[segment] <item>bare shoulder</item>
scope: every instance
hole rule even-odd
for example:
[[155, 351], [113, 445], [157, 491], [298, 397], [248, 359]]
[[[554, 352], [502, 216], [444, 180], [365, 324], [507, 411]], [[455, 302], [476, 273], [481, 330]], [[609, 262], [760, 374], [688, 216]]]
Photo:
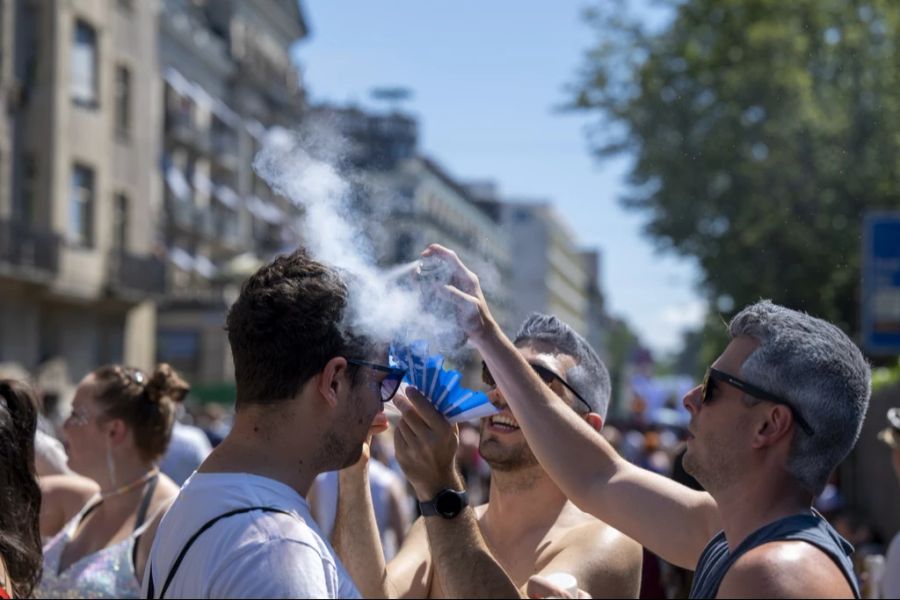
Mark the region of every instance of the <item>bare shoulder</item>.
[[753, 549], [738, 559], [725, 576], [719, 589], [718, 597], [745, 597], [808, 598], [812, 597], [831, 598], [853, 598], [853, 592], [843, 572], [827, 554], [813, 545], [802, 541], [781, 541], [765, 544]]
[[158, 483], [154, 495], [152, 505], [156, 505], [158, 503], [168, 503], [177, 496], [180, 490], [179, 486], [165, 474], [160, 473]]
[[38, 478], [42, 496], [40, 514], [40, 528], [42, 537], [48, 539], [58, 533], [86, 504], [99, 490], [97, 484], [91, 480], [77, 475], [47, 475]]
[[606, 523], [586, 514], [584, 520], [576, 525], [559, 532], [555, 544], [557, 551], [567, 550], [601, 552], [604, 560], [640, 566], [643, 549], [639, 543]]
[[99, 487], [93, 480], [74, 474], [66, 474], [62, 475], [48, 475], [39, 478], [39, 485], [42, 491], [43, 501], [58, 504], [67, 512], [71, 512], [73, 508], [76, 513], [93, 495], [99, 492]]
[[639, 591], [643, 556], [642, 546], [621, 532], [594, 517], [587, 515], [576, 524], [551, 532], [552, 539], [545, 555], [546, 559], [538, 570], [540, 575], [560, 571], [574, 575], [582, 588], [595, 598], [610, 597], [636, 597]]

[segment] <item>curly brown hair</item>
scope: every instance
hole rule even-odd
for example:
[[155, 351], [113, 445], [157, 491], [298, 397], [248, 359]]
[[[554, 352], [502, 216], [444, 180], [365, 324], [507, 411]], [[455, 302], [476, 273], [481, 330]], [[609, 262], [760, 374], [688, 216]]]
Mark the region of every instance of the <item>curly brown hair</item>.
[[40, 580], [42, 571], [42, 549], [39, 525], [41, 494], [35, 472], [34, 443], [37, 425], [38, 407], [36, 394], [28, 385], [16, 380], [6, 379], [0, 381], [0, 555], [5, 565], [12, 589], [7, 590], [14, 597], [30, 597], [32, 591]]
[[[237, 396], [237, 409], [250, 404], [273, 404], [293, 398], [307, 381], [322, 370], [329, 360], [338, 356], [353, 358], [363, 357], [371, 346], [366, 338], [349, 333], [342, 325], [349, 298], [349, 286], [340, 272], [313, 259], [301, 248], [289, 255], [280, 256], [262, 267], [243, 284], [240, 295], [228, 312], [226, 327], [234, 361]], [[351, 365], [348, 369], [352, 383], [358, 369]]]

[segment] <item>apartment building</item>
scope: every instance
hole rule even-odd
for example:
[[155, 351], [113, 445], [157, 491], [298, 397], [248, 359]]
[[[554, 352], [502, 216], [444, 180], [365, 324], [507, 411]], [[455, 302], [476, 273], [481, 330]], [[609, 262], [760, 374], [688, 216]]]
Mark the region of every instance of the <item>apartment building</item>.
[[[156, 300], [164, 293], [164, 272], [152, 226], [160, 204], [160, 184], [153, 169], [161, 142], [161, 92], [157, 61], [157, 3], [120, 0], [50, 0], [40, 1], [2, 1], [2, 52], [0, 78], [6, 111], [0, 121], [0, 271], [0, 362], [16, 363], [38, 376], [52, 364], [54, 387], [67, 388], [100, 363], [121, 362], [149, 368], [155, 359]], [[45, 389], [50, 394], [63, 397], [68, 389]]]
[[510, 236], [514, 263], [507, 284], [514, 302], [512, 310], [514, 323], [520, 322], [531, 312], [536, 311], [558, 315], [586, 338], [590, 336], [590, 324], [591, 304], [599, 294], [596, 277], [582, 253], [571, 228], [548, 202], [511, 201], [507, 202], [483, 202], [482, 206], [498, 215], [503, 226]]
[[236, 296], [241, 281], [276, 252], [300, 243], [295, 224], [301, 210], [273, 192], [252, 170], [252, 162], [268, 128], [275, 125], [297, 128], [306, 108], [305, 92], [289, 53], [292, 45], [306, 36], [309, 30], [297, 1], [290, 0], [165, 0], [159, 26], [160, 64], [163, 83], [164, 135], [159, 177], [164, 189], [164, 218], [160, 229], [168, 264], [168, 293], [160, 309], [158, 333], [158, 357], [177, 366], [191, 379], [199, 396], [227, 400], [234, 369], [223, 327], [227, 308]]

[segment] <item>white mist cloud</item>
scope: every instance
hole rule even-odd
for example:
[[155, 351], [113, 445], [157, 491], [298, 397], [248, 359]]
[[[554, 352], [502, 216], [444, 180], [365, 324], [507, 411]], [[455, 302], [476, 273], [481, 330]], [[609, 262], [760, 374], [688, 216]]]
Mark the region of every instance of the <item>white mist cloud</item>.
[[305, 136], [279, 128], [273, 128], [267, 135], [253, 165], [255, 172], [275, 190], [305, 211], [296, 229], [301, 232], [303, 244], [317, 260], [345, 271], [353, 283], [351, 297], [344, 325], [354, 333], [366, 335], [380, 342], [426, 340], [433, 350], [447, 353], [452, 352], [460, 336], [455, 316], [450, 307], [429, 301], [427, 311], [423, 308], [422, 297], [418, 286], [404, 286], [397, 283], [396, 269], [391, 272], [378, 268], [367, 239], [378, 236], [379, 222], [353, 210], [348, 197], [353, 187], [332, 164], [319, 157], [326, 156], [338, 162], [340, 140], [321, 134]]

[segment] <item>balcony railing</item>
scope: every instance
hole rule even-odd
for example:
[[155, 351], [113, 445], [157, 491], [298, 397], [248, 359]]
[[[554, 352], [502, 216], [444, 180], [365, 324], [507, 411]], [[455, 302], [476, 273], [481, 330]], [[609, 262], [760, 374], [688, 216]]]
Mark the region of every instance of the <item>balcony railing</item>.
[[165, 263], [155, 256], [149, 255], [140, 256], [119, 250], [115, 250], [109, 255], [108, 280], [110, 289], [116, 293], [136, 299], [140, 299], [161, 297], [166, 292], [166, 278]]
[[204, 130], [197, 126], [189, 113], [172, 110], [167, 115], [167, 122], [166, 137], [183, 145], [188, 146], [196, 150], [202, 154], [209, 154], [211, 149], [210, 135], [208, 130]]
[[4, 220], [0, 220], [0, 268], [11, 271], [17, 275], [32, 279], [50, 279], [59, 272], [59, 256], [61, 244], [60, 236], [50, 231], [41, 231], [20, 222]]

